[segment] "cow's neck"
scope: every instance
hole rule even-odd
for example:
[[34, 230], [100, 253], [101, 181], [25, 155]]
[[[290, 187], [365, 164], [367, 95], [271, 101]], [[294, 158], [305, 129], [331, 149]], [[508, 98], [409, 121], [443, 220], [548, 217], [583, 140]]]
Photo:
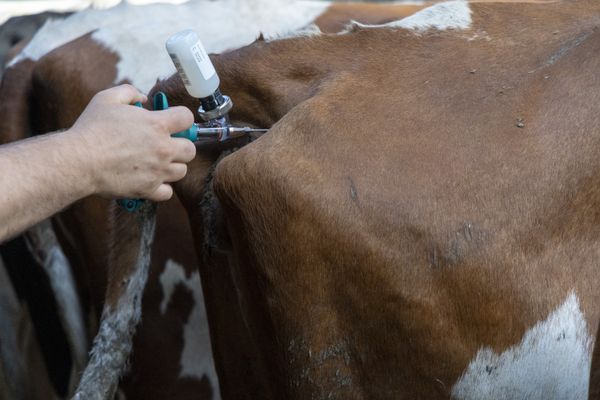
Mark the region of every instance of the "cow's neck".
[[323, 55], [323, 47], [330, 46], [331, 41], [327, 40], [314, 41], [309, 38], [297, 38], [271, 42], [259, 41], [237, 51], [214, 57], [215, 65], [220, 75], [222, 92], [227, 94], [234, 100], [234, 107], [231, 113], [232, 120], [263, 127], [270, 127], [285, 115], [294, 107], [313, 96], [322, 88], [324, 83], [331, 78], [331, 71], [341, 72], [345, 69], [343, 60], [337, 57], [333, 48], [326, 59], [317, 55]]

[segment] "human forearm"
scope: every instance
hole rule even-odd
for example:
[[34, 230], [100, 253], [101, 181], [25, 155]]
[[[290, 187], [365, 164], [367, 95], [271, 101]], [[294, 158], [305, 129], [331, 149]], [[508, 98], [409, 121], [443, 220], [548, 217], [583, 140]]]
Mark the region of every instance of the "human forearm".
[[146, 101], [146, 97], [129, 85], [123, 85], [97, 93], [70, 130], [62, 133], [46, 135], [0, 148], [0, 242], [64, 208], [71, 203], [92, 194], [126, 198], [144, 198], [156, 201], [168, 200], [173, 193], [169, 183], [177, 181], [185, 176], [187, 169], [186, 163], [195, 157], [195, 145], [187, 139], [170, 137], [172, 133], [187, 129], [193, 122], [193, 115], [189, 110], [179, 107], [151, 112], [129, 104]]
[[0, 146], [0, 242], [15, 235], [39, 221], [50, 216], [76, 201], [94, 192], [91, 171], [87, 170], [86, 154], [82, 154], [82, 147], [76, 143], [78, 138], [70, 132], [65, 132], [45, 135], [5, 146]]

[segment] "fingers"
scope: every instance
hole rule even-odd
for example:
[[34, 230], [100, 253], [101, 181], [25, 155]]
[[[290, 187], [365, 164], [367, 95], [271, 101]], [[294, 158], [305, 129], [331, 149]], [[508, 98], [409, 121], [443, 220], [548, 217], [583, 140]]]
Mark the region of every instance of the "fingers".
[[151, 194], [147, 196], [147, 199], [158, 202], [163, 201], [167, 201], [172, 197], [173, 193], [173, 189], [169, 183], [176, 182], [184, 178], [187, 173], [188, 168], [186, 164], [178, 163], [171, 163], [168, 167], [163, 176], [162, 179], [164, 183], [159, 185]]
[[195, 158], [196, 152], [196, 147], [193, 142], [187, 139], [181, 138], [172, 138], [171, 142], [174, 147], [174, 155], [172, 161], [179, 163], [187, 163], [191, 161]]
[[140, 102], [144, 103], [147, 101], [147, 97], [143, 94], [139, 92], [136, 88], [131, 85], [127, 84], [123, 84], [103, 91], [98, 94], [101, 98], [114, 103], [127, 104], [132, 104], [136, 102]]
[[168, 129], [168, 133], [171, 134], [186, 130], [191, 127], [194, 121], [193, 115], [191, 111], [185, 107], [178, 106], [165, 110], [155, 111], [152, 113], [153, 117], [158, 118], [164, 126]]
[[180, 163], [171, 163], [168, 168], [167, 175], [165, 178], [165, 182], [176, 182], [184, 178], [187, 172], [187, 165]]
[[147, 198], [150, 200], [158, 202], [165, 201], [169, 200], [172, 196], [173, 195], [173, 191], [172, 187], [168, 184], [162, 184]]

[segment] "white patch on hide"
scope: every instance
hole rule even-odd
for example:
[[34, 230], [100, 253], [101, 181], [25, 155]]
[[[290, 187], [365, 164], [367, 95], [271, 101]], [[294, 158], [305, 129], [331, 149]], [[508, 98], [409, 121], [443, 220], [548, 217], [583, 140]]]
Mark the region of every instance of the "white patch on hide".
[[482, 348], [453, 388], [452, 393], [453, 398], [459, 400], [491, 399], [500, 400], [514, 400], [521, 399], [536, 400], [557, 399], [566, 400], [587, 400], [592, 345], [593, 339], [589, 336], [586, 322], [575, 293], [571, 293], [563, 304], [544, 321], [538, 323], [526, 333], [521, 343], [508, 349], [499, 355], [489, 348]]
[[194, 304], [184, 328], [183, 338], [184, 346], [181, 356], [179, 378], [191, 378], [200, 380], [206, 375], [214, 391], [214, 399], [220, 399], [219, 384], [214, 364], [207, 319], [199, 274], [196, 270], [188, 279], [183, 266], [169, 259], [159, 279], [163, 289], [163, 298], [160, 305], [161, 315], [165, 313], [176, 286], [180, 284], [193, 294]]
[[185, 275], [185, 271], [181, 265], [169, 259], [165, 264], [165, 268], [159, 278], [159, 282], [161, 283], [163, 293], [163, 297], [160, 306], [160, 311], [163, 316], [166, 313], [168, 304], [169, 303], [177, 284], [185, 282], [187, 279]]
[[165, 49], [165, 42], [172, 35], [183, 29], [191, 27], [197, 31], [208, 53], [219, 53], [244, 46], [251, 43], [262, 33], [266, 39], [280, 37], [310, 25], [329, 7], [330, 2], [315, 1], [258, 0], [251, 2], [244, 0], [196, 0], [180, 5], [155, 4], [144, 6], [134, 6], [125, 2], [106, 10], [86, 10], [59, 21], [47, 22], [20, 54], [11, 61], [9, 67], [24, 59], [37, 60], [52, 50], [93, 30], [93, 38], [120, 56], [115, 84], [127, 79], [141, 91], [148, 92], [158, 79], [169, 76], [176, 71]]
[[309, 37], [314, 37], [319, 36], [323, 34], [319, 27], [314, 23], [313, 23], [297, 31], [293, 32], [288, 32], [284, 34], [276, 36], [272, 36], [265, 40], [268, 42], [277, 40], [281, 40], [290, 38]]
[[432, 29], [441, 31], [450, 29], [465, 30], [470, 28], [472, 23], [471, 10], [467, 1], [458, 0], [460, 1], [451, 1], [435, 4], [402, 19], [379, 25], [366, 25], [353, 21], [349, 30], [351, 30], [352, 25], [364, 28], [400, 28], [418, 31], [420, 32]]

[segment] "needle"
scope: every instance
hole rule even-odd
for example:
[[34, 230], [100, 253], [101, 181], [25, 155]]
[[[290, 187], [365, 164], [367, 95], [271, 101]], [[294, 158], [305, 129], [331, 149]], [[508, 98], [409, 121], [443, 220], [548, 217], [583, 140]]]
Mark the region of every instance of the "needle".
[[190, 140], [197, 141], [209, 139], [215, 139], [218, 141], [224, 141], [245, 136], [252, 133], [264, 133], [268, 132], [268, 129], [259, 129], [247, 127], [235, 127], [231, 126], [219, 127], [203, 127], [196, 124], [191, 130], [196, 134], [190, 138]]

